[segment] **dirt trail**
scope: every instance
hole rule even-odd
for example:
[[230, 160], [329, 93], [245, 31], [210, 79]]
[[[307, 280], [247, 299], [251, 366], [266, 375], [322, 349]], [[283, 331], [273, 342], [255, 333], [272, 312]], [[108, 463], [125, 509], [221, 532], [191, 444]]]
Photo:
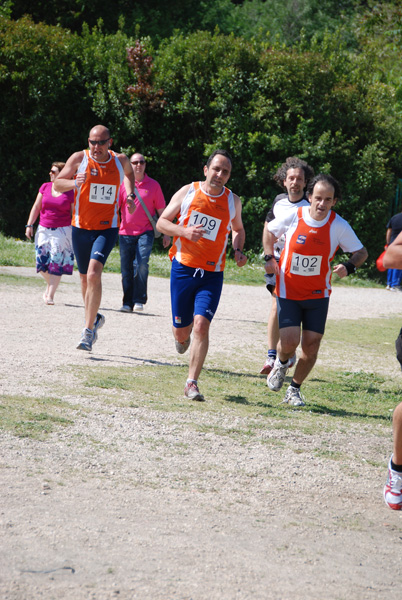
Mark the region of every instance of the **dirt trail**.
[[[0, 546], [0, 598], [6, 600], [66, 599], [245, 600], [399, 600], [401, 594], [402, 514], [388, 510], [381, 498], [386, 463], [391, 445], [391, 427], [333, 423], [330, 416], [324, 435], [280, 427], [262, 419], [259, 433], [250, 441], [218, 433], [227, 428], [247, 429], [247, 420], [227, 414], [160, 412], [143, 408], [107, 407], [81, 393], [65, 400], [83, 406], [71, 427], [58, 431], [43, 442], [0, 432], [1, 537]], [[122, 366], [162, 362], [181, 363], [175, 352], [170, 330], [169, 280], [149, 278], [149, 300], [144, 315], [118, 313], [121, 300], [120, 276], [105, 274], [102, 307], [107, 319], [91, 358], [75, 349], [84, 318], [78, 276], [63, 280], [52, 308], [41, 303], [41, 287], [1, 282], [2, 273], [36, 277], [32, 269], [0, 267], [1, 331], [1, 394], [48, 395], [53, 386], [57, 387], [67, 365]], [[212, 329], [209, 362], [237, 353], [255, 359], [256, 369], [264, 358], [266, 322], [270, 299], [264, 287], [226, 286]], [[402, 321], [402, 296], [379, 289], [336, 288], [331, 299], [329, 320], [396, 315], [396, 329]], [[401, 377], [397, 363], [387, 366], [393, 377]], [[325, 453], [339, 454], [339, 460], [328, 460]]]

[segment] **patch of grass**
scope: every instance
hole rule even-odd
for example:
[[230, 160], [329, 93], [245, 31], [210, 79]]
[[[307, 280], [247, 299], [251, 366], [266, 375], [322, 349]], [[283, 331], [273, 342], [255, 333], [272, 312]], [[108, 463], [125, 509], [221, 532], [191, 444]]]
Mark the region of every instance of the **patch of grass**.
[[328, 458], [332, 460], [339, 461], [344, 460], [345, 458], [345, 454], [341, 452], [337, 451], [333, 451], [328, 449], [324, 449], [320, 448], [322, 449], [316, 449], [314, 454], [318, 457], [323, 458]]
[[[389, 425], [391, 416], [390, 411], [402, 398], [398, 383], [374, 373], [340, 371], [333, 369], [316, 368], [303, 387], [308, 404], [305, 409], [295, 409], [281, 403], [283, 392], [273, 393], [268, 390], [264, 378], [246, 372], [222, 370], [205, 366], [199, 384], [208, 401], [204, 403], [191, 402], [183, 396], [183, 388], [188, 369], [181, 365], [159, 365], [156, 374], [155, 367], [143, 365], [134, 368], [118, 367], [99, 368], [81, 367], [82, 383], [103, 403], [136, 408], [145, 407], [160, 411], [185, 413], [191, 419], [192, 413], [217, 414], [224, 419], [218, 426], [212, 421], [203, 425], [205, 431], [209, 430], [221, 435], [246, 438], [261, 434], [265, 427], [295, 429], [308, 436], [341, 426], [342, 422], [365, 423], [369, 428], [378, 424]], [[240, 424], [233, 427], [233, 418], [241, 418]], [[163, 392], [160, 384], [163, 380]], [[99, 395], [99, 386], [103, 391]]]
[[[264, 262], [261, 255], [247, 251], [248, 263], [240, 269], [232, 258], [227, 258], [224, 279], [225, 283], [230, 284], [264, 286]], [[4, 236], [0, 232], [0, 266], [10, 266], [35, 267], [35, 251], [34, 244], [27, 240], [20, 240]], [[155, 246], [150, 258], [149, 271], [151, 276], [169, 278], [171, 263], [166, 250], [162, 250]], [[362, 279], [356, 274], [343, 279], [334, 276], [333, 285], [365, 287], [383, 287], [385, 285], [372, 280]], [[120, 255], [118, 245], [112, 251], [105, 266], [105, 272], [112, 273], [120, 273]]]
[[1, 280], [3, 284], [8, 284], [14, 286], [27, 286], [32, 287], [43, 288], [44, 284], [44, 280], [40, 277], [23, 276], [6, 273], [7, 274], [1, 274]]
[[372, 423], [378, 422], [387, 423], [391, 420], [389, 409], [395, 407], [398, 402], [402, 401], [402, 393], [397, 382], [390, 381], [374, 373], [359, 372], [341, 372], [325, 369], [318, 369], [312, 372], [311, 377], [303, 386], [306, 396], [308, 395], [308, 406], [311, 413], [326, 415], [359, 422]]
[[361, 278], [358, 273], [351, 275], [347, 277], [341, 278], [335, 275], [332, 280], [332, 285], [338, 287], [352, 287], [375, 288], [379, 288], [384, 289], [385, 285], [386, 285], [385, 280], [381, 281], [381, 277], [380, 273], [377, 279], [373, 279]]
[[55, 398], [35, 398], [15, 395], [11, 396], [2, 395], [0, 402], [0, 429], [9, 431], [18, 437], [27, 437], [39, 440], [44, 440], [48, 434], [53, 432], [58, 427], [65, 427], [73, 424], [74, 422], [70, 417], [72, 411], [79, 408]]
[[0, 266], [14, 266], [35, 267], [35, 247], [33, 243], [27, 240], [26, 241], [18, 240], [13, 238], [7, 237], [0, 233]]
[[103, 371], [99, 374], [92, 374], [96, 377], [89, 377], [84, 385], [92, 388], [95, 386], [99, 388], [107, 389], [126, 390], [130, 390], [132, 386], [130, 374], [127, 372], [120, 372], [112, 373]]
[[[396, 318], [393, 316], [389, 318], [377, 318], [353, 320], [346, 320], [327, 321], [325, 334], [323, 339], [323, 343], [337, 345], [344, 344], [342, 351], [338, 348], [338, 352], [351, 354], [359, 347], [362, 354], [368, 350], [383, 354], [388, 349], [394, 357], [395, 351], [394, 343], [399, 331], [400, 325], [396, 324]], [[401, 315], [402, 313], [402, 304], [401, 306]], [[360, 360], [360, 356], [356, 357]]]

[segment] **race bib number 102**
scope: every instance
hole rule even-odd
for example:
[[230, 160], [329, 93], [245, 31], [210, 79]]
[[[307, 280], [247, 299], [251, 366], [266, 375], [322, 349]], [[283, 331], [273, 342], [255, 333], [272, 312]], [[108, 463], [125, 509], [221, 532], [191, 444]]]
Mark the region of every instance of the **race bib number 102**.
[[188, 226], [202, 225], [204, 230], [203, 237], [212, 241], [215, 241], [218, 233], [221, 222], [221, 220], [199, 212], [197, 211], [192, 211], [188, 224]]
[[116, 196], [116, 185], [104, 185], [91, 183], [90, 188], [90, 192], [89, 201], [94, 203], [107, 204], [113, 204], [115, 200]]
[[293, 253], [291, 262], [290, 271], [291, 273], [304, 276], [315, 276], [320, 274], [322, 258], [321, 256], [309, 256]]

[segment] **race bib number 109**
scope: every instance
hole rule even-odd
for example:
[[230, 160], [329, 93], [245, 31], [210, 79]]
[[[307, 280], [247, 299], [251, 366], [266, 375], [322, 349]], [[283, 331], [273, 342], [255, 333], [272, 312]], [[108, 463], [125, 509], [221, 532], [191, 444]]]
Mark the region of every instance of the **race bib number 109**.
[[188, 224], [188, 226], [202, 225], [204, 230], [203, 237], [212, 241], [215, 241], [218, 233], [221, 222], [221, 220], [202, 213], [196, 211], [192, 211]]
[[320, 274], [322, 256], [309, 256], [293, 253], [291, 262], [290, 271], [291, 273], [304, 276], [315, 276]]
[[90, 192], [89, 201], [94, 203], [107, 204], [113, 204], [115, 200], [116, 196], [116, 185], [104, 185], [91, 183], [90, 188]]

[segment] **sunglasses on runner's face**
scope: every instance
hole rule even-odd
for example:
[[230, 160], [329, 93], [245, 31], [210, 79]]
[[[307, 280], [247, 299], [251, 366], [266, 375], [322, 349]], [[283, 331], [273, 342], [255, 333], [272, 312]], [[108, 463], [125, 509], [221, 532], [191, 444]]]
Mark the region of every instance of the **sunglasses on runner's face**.
[[51, 169], [50, 172], [51, 173], [56, 175], [58, 172], [59, 171], [55, 170]]
[[93, 140], [89, 140], [89, 143], [94, 146], [97, 145], [102, 146], [106, 144], [110, 139], [111, 138], [108, 138], [104, 140], [99, 140], [97, 141]]
[[138, 161], [131, 161], [131, 164], [136, 165], [143, 165], [145, 164], [145, 160], [140, 160]]

